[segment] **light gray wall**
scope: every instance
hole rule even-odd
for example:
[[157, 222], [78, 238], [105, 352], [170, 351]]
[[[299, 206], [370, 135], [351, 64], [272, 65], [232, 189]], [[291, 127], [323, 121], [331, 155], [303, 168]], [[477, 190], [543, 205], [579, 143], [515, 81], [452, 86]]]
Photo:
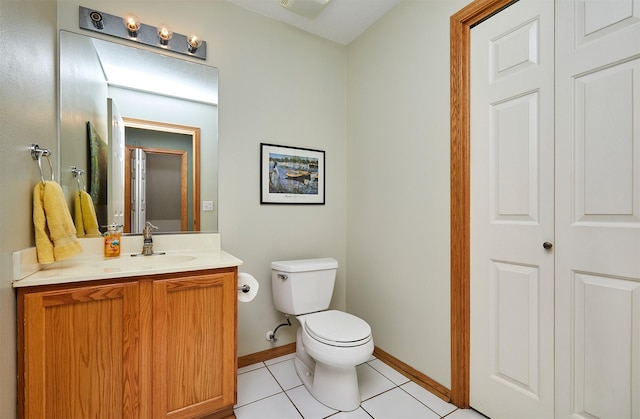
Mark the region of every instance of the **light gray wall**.
[[[32, 191], [40, 176], [37, 166], [27, 151], [30, 144], [35, 143], [54, 150], [56, 143], [56, 85], [55, 80], [56, 44], [56, 20], [55, 1], [0, 0], [0, 79], [0, 238], [0, 372], [0, 418], [14, 418], [16, 411], [16, 301], [14, 291], [11, 286], [11, 254], [14, 250], [32, 246], [34, 242], [34, 231], [32, 221]], [[45, 172], [48, 174], [48, 164], [44, 162]]]
[[347, 138], [348, 234], [347, 256], [348, 260], [347, 309], [367, 320], [372, 328], [376, 345], [445, 386], [450, 387], [450, 334], [449, 147], [449, 16], [467, 4], [465, 0], [402, 1], [375, 25], [348, 46], [348, 134]]
[[[246, 262], [241, 270], [253, 274], [260, 283], [260, 293], [252, 303], [239, 305], [239, 354], [243, 355], [274, 347], [263, 338], [266, 332], [284, 321], [283, 315], [274, 310], [271, 293], [270, 261], [318, 257], [335, 257], [340, 265], [332, 306], [339, 309], [346, 308], [346, 76], [346, 51], [344, 47], [302, 32], [238, 8], [229, 8], [224, 20], [223, 37], [215, 41], [225, 51], [220, 51], [220, 205], [219, 222], [223, 247]], [[326, 205], [259, 205], [259, 146], [260, 142], [324, 150], [326, 154]], [[283, 327], [278, 332], [278, 346], [295, 341], [295, 327]]]

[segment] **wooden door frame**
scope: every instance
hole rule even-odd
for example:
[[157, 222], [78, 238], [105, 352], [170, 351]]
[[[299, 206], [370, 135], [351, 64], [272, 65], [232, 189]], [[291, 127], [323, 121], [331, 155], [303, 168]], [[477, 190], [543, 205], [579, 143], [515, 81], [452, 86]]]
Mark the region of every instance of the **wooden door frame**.
[[124, 127], [128, 127], [166, 132], [190, 135], [192, 138], [192, 150], [193, 156], [192, 160], [193, 174], [192, 176], [193, 192], [192, 206], [193, 210], [193, 227], [192, 231], [200, 231], [200, 198], [201, 194], [200, 187], [200, 174], [201, 170], [200, 163], [200, 128], [197, 127], [159, 122], [126, 117], [123, 117]]
[[450, 289], [451, 301], [451, 402], [461, 408], [469, 407], [470, 334], [470, 139], [470, 32], [473, 27], [518, 0], [475, 0], [450, 17], [450, 195], [451, 284]]
[[172, 155], [180, 158], [180, 167], [181, 177], [180, 182], [181, 186], [180, 198], [181, 212], [181, 231], [187, 231], [188, 227], [188, 206], [187, 181], [188, 175], [187, 154], [187, 150], [180, 150], [157, 148], [144, 147], [125, 145], [125, 198], [124, 213], [130, 215], [124, 217], [124, 228], [123, 232], [127, 233], [131, 233], [131, 157], [133, 150], [140, 149], [147, 154], [165, 155], [167, 156]]

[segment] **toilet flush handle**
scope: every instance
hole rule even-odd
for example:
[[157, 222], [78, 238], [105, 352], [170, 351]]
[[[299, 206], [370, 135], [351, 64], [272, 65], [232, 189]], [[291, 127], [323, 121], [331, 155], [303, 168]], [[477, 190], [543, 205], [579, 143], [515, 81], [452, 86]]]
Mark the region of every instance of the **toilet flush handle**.
[[279, 273], [277, 274], [278, 278], [279, 278], [283, 280], [287, 280], [288, 278], [289, 277], [285, 274]]

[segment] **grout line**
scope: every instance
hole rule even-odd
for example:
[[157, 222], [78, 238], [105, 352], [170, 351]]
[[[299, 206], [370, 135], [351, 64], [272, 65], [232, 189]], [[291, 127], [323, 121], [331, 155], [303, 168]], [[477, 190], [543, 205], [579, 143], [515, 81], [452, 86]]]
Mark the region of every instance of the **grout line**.
[[281, 391], [286, 393], [285, 389], [284, 388], [280, 382], [278, 380], [271, 370], [270, 370], [268, 366], [265, 366], [265, 367], [269, 373], [276, 382], [281, 389]]
[[[368, 401], [398, 388], [441, 418], [445, 418], [460, 409], [458, 408], [444, 416], [442, 416], [427, 405], [402, 388], [403, 385], [413, 381], [409, 379], [408, 381], [398, 384], [371, 365], [370, 362], [376, 359], [369, 359], [361, 364], [366, 364], [383, 377], [393, 383], [394, 387], [391, 388], [361, 401], [359, 408], [373, 419], [375, 418], [361, 405], [366, 401]], [[256, 371], [265, 367], [282, 391], [245, 404], [241, 406], [236, 406], [239, 408], [264, 400], [284, 392], [284, 394], [297, 412], [304, 418], [301, 412], [287, 393], [287, 392], [270, 369], [269, 367], [273, 365], [277, 365], [290, 360], [291, 359], [283, 359], [285, 360], [268, 365], [264, 362], [260, 362], [264, 365], [260, 367], [238, 374], [239, 375], [245, 374], [249, 372]], [[324, 418], [329, 418], [342, 412], [338, 411]], [[301, 384], [293, 387], [289, 390], [305, 385]], [[383, 361], [380, 361], [385, 365], [390, 366]]]
[[281, 393], [282, 392], [279, 392], [272, 394], [255, 400], [242, 405], [236, 405], [234, 406], [234, 410], [240, 408], [247, 406], [248, 406], [257, 402], [265, 400], [269, 398], [277, 395]]
[[[304, 419], [304, 417], [302, 413], [287, 393], [287, 392], [277, 378], [269, 368], [269, 367], [270, 366], [265, 364], [265, 367], [277, 383], [279, 387], [280, 387], [282, 391], [281, 391], [300, 415], [303, 419]], [[283, 361], [272, 364], [270, 365], [276, 365], [289, 360], [283, 360]], [[296, 388], [300, 386], [296, 386], [292, 388]]]
[[360, 405], [362, 408], [362, 404], [363, 402], [371, 400], [379, 396], [389, 392], [398, 387], [396, 386], [376, 394], [366, 399], [362, 400], [361, 401], [361, 405]]
[[[438, 416], [438, 417], [442, 418], [445, 417], [441, 415], [437, 412], [431, 408], [431, 407], [424, 403], [420, 400], [404, 389], [403, 389], [401, 385], [399, 385], [398, 388], [402, 391], [404, 392], [415, 400], [419, 403], [424, 406]], [[403, 385], [406, 384], [405, 382]]]
[[370, 363], [375, 360], [371, 360], [366, 362], [369, 366], [393, 383], [398, 387], [412, 381], [412, 380], [405, 376], [400, 373], [392, 367], [384, 362], [384, 361], [379, 360], [381, 363], [389, 368], [393, 371], [396, 372], [403, 377], [406, 381], [402, 382], [403, 383], [398, 383], [390, 377], [388, 376], [383, 372], [379, 370], [373, 365]]

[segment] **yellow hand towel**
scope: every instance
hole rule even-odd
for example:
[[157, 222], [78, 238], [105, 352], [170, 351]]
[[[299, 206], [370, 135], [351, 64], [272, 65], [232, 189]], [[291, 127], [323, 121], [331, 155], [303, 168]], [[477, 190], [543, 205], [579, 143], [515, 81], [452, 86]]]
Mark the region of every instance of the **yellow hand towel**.
[[82, 252], [82, 248], [77, 239], [75, 228], [60, 185], [52, 181], [46, 181], [45, 183], [39, 182], [34, 189], [34, 200], [33, 217], [35, 232], [36, 248], [38, 256], [38, 262], [44, 264], [68, 258]]
[[90, 195], [84, 191], [78, 191], [75, 198], [74, 207], [74, 216], [76, 232], [77, 237], [100, 237], [101, 235], [98, 229], [98, 224], [94, 206]]
[[38, 258], [39, 263], [47, 264], [54, 262], [53, 244], [49, 237], [49, 231], [47, 227], [45, 211], [44, 210], [44, 184], [39, 181], [34, 189], [33, 204], [33, 218], [35, 233], [35, 239]]

